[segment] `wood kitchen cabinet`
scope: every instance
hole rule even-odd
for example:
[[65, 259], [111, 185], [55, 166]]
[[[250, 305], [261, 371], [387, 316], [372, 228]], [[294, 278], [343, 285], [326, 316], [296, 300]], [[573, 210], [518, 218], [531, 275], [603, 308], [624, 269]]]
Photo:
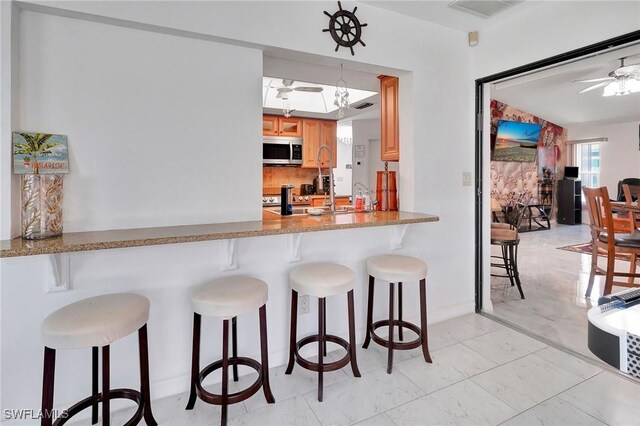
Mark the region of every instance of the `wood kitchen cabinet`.
[[[325, 198], [325, 196], [314, 196], [311, 200], [311, 207], [323, 207], [324, 205], [324, 201], [329, 199], [329, 198], [328, 194]], [[336, 206], [346, 206], [350, 205], [349, 197], [347, 196], [343, 196], [345, 197], [336, 197], [335, 200]]]
[[380, 82], [380, 97], [381, 119], [381, 161], [399, 161], [399, 133], [398, 92], [399, 86], [397, 77], [387, 76], [379, 76]]
[[303, 119], [302, 131], [303, 137], [303, 168], [318, 168], [317, 157], [318, 149], [323, 145], [327, 145], [331, 151], [331, 163], [329, 160], [329, 153], [325, 150], [323, 150], [320, 157], [321, 161], [320, 166], [324, 168], [330, 167], [334, 168], [337, 167], [337, 121], [325, 120]]
[[288, 117], [279, 117], [278, 124], [278, 130], [279, 136], [302, 137], [303, 133], [302, 126], [302, 120], [298, 118]]
[[263, 115], [263, 136], [273, 136], [302, 137], [302, 119], [291, 117], [283, 117], [267, 115]]

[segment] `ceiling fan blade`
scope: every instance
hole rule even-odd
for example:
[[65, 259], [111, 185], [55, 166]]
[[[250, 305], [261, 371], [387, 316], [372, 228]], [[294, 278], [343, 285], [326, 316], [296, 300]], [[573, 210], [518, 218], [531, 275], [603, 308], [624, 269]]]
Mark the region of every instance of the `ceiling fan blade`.
[[631, 76], [640, 75], [640, 64], [635, 64], [633, 65], [629, 65], [621, 67], [615, 70], [614, 73], [617, 76], [622, 76], [627, 75]]
[[297, 86], [299, 87], [295, 87], [294, 90], [304, 92], [319, 93], [323, 91], [323, 88], [321, 87], [305, 86]]
[[578, 92], [578, 94], [580, 94], [588, 92], [607, 85], [611, 83], [609, 81], [605, 81], [589, 87]]
[[589, 79], [581, 80], [575, 80], [572, 82], [577, 83], [586, 83], [610, 81], [614, 81], [615, 79], [615, 77], [604, 77], [602, 78]]

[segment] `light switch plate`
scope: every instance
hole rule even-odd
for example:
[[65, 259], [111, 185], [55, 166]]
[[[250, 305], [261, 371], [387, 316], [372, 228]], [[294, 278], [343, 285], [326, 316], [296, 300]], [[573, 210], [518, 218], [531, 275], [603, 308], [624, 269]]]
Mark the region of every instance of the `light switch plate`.
[[463, 172], [462, 177], [462, 185], [465, 186], [472, 186], [472, 173], [470, 172]]

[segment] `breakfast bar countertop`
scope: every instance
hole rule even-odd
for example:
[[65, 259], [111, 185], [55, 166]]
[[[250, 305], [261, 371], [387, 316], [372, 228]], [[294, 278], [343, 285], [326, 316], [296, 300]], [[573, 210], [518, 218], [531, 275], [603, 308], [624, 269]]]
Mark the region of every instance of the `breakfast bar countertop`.
[[428, 214], [391, 211], [377, 211], [337, 214], [329, 214], [318, 216], [296, 216], [282, 217], [275, 215], [273, 219], [267, 219], [260, 221], [252, 221], [175, 226], [65, 233], [61, 236], [42, 240], [26, 240], [19, 237], [9, 240], [0, 240], [0, 258], [86, 251], [205, 241], [243, 238], [368, 227], [399, 225], [439, 221], [438, 216]]

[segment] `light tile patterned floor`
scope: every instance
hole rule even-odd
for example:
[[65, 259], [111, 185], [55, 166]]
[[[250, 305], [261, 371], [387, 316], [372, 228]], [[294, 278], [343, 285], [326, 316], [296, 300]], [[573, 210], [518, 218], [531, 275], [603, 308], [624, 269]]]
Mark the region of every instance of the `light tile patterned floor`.
[[[516, 288], [509, 285], [508, 279], [491, 277], [491, 298], [494, 309], [493, 315], [512, 324], [595, 359], [587, 346], [587, 310], [597, 304], [598, 297], [603, 293], [604, 277], [597, 275], [590, 299], [584, 297], [588, 281], [592, 256], [558, 249], [558, 247], [587, 242], [591, 239], [589, 225], [567, 226], [553, 223], [551, 230], [524, 233], [520, 234], [520, 244], [518, 256], [518, 263], [522, 285], [526, 299], [521, 299]], [[616, 270], [628, 272], [629, 262], [616, 261]], [[599, 257], [599, 266], [604, 267], [606, 262], [605, 258]], [[493, 254], [499, 254], [499, 247], [492, 247]], [[614, 287], [614, 291], [622, 291], [624, 287]]]
[[[440, 425], [444, 424], [573, 425], [636, 425], [640, 416], [640, 383], [631, 381], [546, 345], [478, 315], [469, 315], [430, 326], [430, 340], [439, 344], [432, 351], [433, 364], [425, 364], [419, 349], [397, 354], [392, 375], [386, 374], [386, 354], [384, 349], [372, 343], [368, 350], [359, 349], [357, 353], [362, 377], [353, 379], [349, 368], [325, 374], [324, 402], [317, 402], [315, 374], [296, 366], [291, 376], [284, 375], [284, 367], [273, 367], [270, 374], [276, 404], [266, 404], [262, 391], [230, 410], [229, 425]], [[159, 425], [216, 425], [220, 423], [219, 409], [199, 401], [192, 412], [184, 410], [188, 395], [183, 394], [153, 402], [153, 409]], [[129, 413], [125, 410], [114, 414], [112, 424], [121, 426]], [[255, 376], [247, 375], [231, 387], [235, 390], [254, 381]], [[340, 353], [332, 353], [329, 358], [339, 357]]]

